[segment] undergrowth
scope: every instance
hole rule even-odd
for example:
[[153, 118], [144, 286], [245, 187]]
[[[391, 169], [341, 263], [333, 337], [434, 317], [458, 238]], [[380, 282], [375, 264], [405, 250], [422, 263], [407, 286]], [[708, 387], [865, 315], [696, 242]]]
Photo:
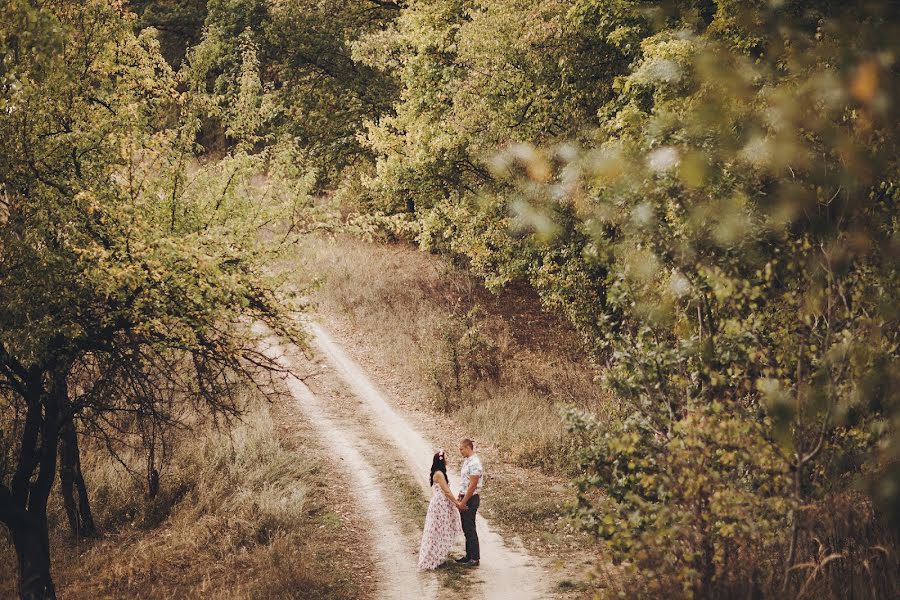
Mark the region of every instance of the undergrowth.
[[[315, 494], [318, 467], [312, 459], [280, 442], [269, 407], [263, 400], [250, 400], [246, 415], [231, 426], [199, 425], [178, 435], [155, 498], [148, 498], [145, 480], [137, 473], [143, 457], [127, 452], [122, 455], [124, 465], [110, 457], [103, 448], [85, 444], [83, 461], [100, 537], [76, 542], [69, 534], [62, 508], [56, 500], [50, 511], [54, 571], [61, 594], [67, 598], [334, 598], [356, 598], [358, 590], [341, 564], [340, 521]], [[0, 598], [14, 595], [15, 560], [11, 546], [1, 543]]]

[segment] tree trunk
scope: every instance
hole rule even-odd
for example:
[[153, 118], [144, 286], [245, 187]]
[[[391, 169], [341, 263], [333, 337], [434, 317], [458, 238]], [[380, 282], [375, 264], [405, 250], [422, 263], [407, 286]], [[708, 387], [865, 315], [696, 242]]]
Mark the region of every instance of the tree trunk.
[[56, 596], [50, 570], [50, 563], [49, 540], [46, 519], [37, 519], [31, 518], [10, 530], [17, 557], [18, 569], [18, 591], [21, 600], [55, 600]]
[[56, 476], [62, 389], [60, 382], [64, 380], [64, 371], [55, 373], [48, 390], [45, 386], [45, 372], [35, 367], [29, 374], [25, 396], [27, 408], [16, 471], [12, 479], [10, 488], [0, 485], [0, 519], [8, 528], [17, 555], [18, 575], [18, 592], [21, 600], [55, 600], [56, 596], [51, 574], [49, 538], [47, 519], [47, 502]]
[[77, 537], [89, 537], [96, 534], [96, 530], [92, 515], [88, 496], [80, 464], [80, 453], [74, 421], [70, 420], [61, 429], [59, 456], [60, 462], [60, 488], [66, 513], [72, 534]]

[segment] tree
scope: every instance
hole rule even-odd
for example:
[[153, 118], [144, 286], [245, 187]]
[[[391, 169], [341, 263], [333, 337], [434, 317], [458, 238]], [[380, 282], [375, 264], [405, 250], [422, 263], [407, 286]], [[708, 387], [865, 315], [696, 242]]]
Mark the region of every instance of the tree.
[[268, 76], [277, 90], [282, 111], [278, 121], [280, 128], [296, 137], [302, 150], [304, 163], [317, 170], [321, 185], [333, 187], [372, 160], [371, 153], [360, 141], [365, 120], [388, 112], [399, 91], [392, 76], [353, 59], [352, 46], [358, 38], [386, 27], [396, 16], [400, 4], [389, 2], [342, 0], [325, 3], [312, 0], [285, 3], [272, 12], [270, 21], [261, 32], [264, 40], [264, 59], [268, 64]]
[[[364, 119], [386, 112], [397, 95], [396, 84], [390, 76], [352, 59], [351, 44], [359, 37], [382, 28], [394, 18], [401, 6], [395, 3], [346, 1], [324, 3], [311, 0], [272, 3], [259, 0], [211, 0], [190, 14], [203, 14], [202, 27], [191, 32], [196, 42], [185, 50], [185, 61], [196, 73], [203, 72], [202, 80], [194, 80], [194, 90], [206, 93], [209, 103], [202, 117], [204, 125], [200, 140], [208, 150], [227, 148], [232, 142], [222, 129], [220, 117], [228, 108], [237, 91], [244, 50], [248, 43], [256, 49], [262, 86], [267, 90], [277, 109], [260, 133], [269, 141], [292, 136], [301, 151], [298, 156], [309, 169], [316, 171], [320, 187], [334, 187], [352, 171], [371, 160], [370, 153], [357, 139], [362, 132]], [[142, 12], [141, 24], [152, 25], [171, 19], [182, 19], [182, 8], [174, 9], [166, 2], [135, 2]], [[183, 46], [190, 39], [181, 35]]]
[[[547, 185], [523, 176], [520, 189], [533, 215], [550, 215], [558, 202], [575, 207], [577, 226], [590, 240], [575, 264], [600, 264], [605, 272], [603, 308], [588, 316], [608, 325], [597, 346], [607, 360], [606, 383], [624, 403], [622, 421], [598, 424], [578, 416], [574, 426], [593, 435], [585, 456], [578, 514], [585, 526], [607, 542], [615, 557], [635, 567], [650, 596], [675, 588], [686, 596], [727, 597], [749, 587], [768, 596], [806, 593], [824, 571], [815, 560], [842, 560], [827, 569], [842, 590], [881, 588], [890, 596], [890, 563], [871, 547], [891, 539], [885, 527], [897, 512], [875, 494], [868, 503], [853, 494], [853, 481], [887, 490], [896, 478], [896, 456], [882, 450], [896, 446], [897, 312], [889, 306], [898, 286], [896, 266], [897, 136], [892, 55], [883, 48], [898, 30], [887, 3], [793, 3], [780, 7], [719, 1], [713, 19], [702, 18], [702, 12], [668, 13], [633, 13], [647, 33], [632, 71], [616, 81], [617, 96], [600, 112], [603, 142], [580, 152], [530, 154], [533, 162], [562, 165]], [[810, 515], [840, 503], [848, 495], [862, 515], [875, 502], [882, 529], [854, 552], [853, 536], [833, 535]], [[880, 566], [881, 579], [858, 575], [861, 564]], [[613, 505], [597, 502], [596, 489], [605, 490]], [[773, 574], [760, 557], [771, 557], [780, 568]], [[520, 159], [509, 153], [504, 160], [515, 166]], [[832, 540], [820, 551], [814, 540]]]
[[451, 0], [411, 3], [387, 29], [363, 37], [354, 47], [357, 58], [396, 76], [404, 91], [390, 112], [370, 121], [366, 143], [377, 156], [376, 175], [369, 182], [373, 203], [380, 208], [397, 211], [412, 203], [422, 212], [441, 204], [460, 204], [458, 195], [492, 186], [493, 179], [487, 164], [492, 155], [507, 145], [519, 141], [545, 142], [578, 135], [608, 98], [610, 90], [602, 84], [628, 66], [623, 54], [588, 27], [582, 27], [568, 18], [569, 3], [520, 0], [481, 2]]
[[158, 32], [161, 52], [173, 69], [179, 69], [189, 48], [198, 43], [207, 13], [207, 0], [190, 0], [186, 2], [182, 0], [129, 0], [128, 6], [139, 16], [135, 23], [138, 30], [152, 28]]
[[[13, 452], [14, 467], [0, 483], [0, 519], [10, 532], [19, 562], [19, 591], [22, 598], [55, 598], [51, 575], [46, 509], [62, 452], [65, 487], [74, 475], [73, 432], [88, 430], [104, 437], [145, 417], [166, 423], [165, 400], [175, 393], [205, 412], [226, 417], [240, 413], [234, 387], [279, 368], [260, 352], [250, 325], [260, 321], [276, 332], [297, 338], [285, 317], [289, 310], [277, 292], [280, 286], [268, 268], [286, 235], [283, 229], [299, 199], [296, 187], [280, 187], [284, 174], [294, 173], [290, 158], [272, 149], [252, 155], [248, 145], [240, 144], [223, 160], [205, 168], [190, 161], [197, 121], [190, 94], [180, 94], [151, 30], [134, 35], [133, 18], [116, 4], [98, 0], [81, 5], [50, 2], [37, 6], [23, 0], [5, 4], [0, 29], [0, 199], [0, 388], [4, 419], [17, 439]], [[87, 525], [86, 502], [75, 507], [82, 524]], [[267, 168], [271, 179], [261, 185], [253, 177]]]
[[[580, 0], [573, 3], [489, 2], [411, 2], [386, 31], [371, 34], [356, 45], [358, 57], [395, 73], [403, 88], [394, 110], [369, 124], [367, 140], [377, 159], [360, 203], [376, 209], [413, 212], [422, 246], [459, 257], [492, 288], [525, 278], [539, 291], [545, 305], [567, 313], [604, 367], [604, 383], [621, 403], [620, 418], [604, 424], [576, 415], [572, 425], [588, 434], [578, 516], [620, 559], [635, 568], [641, 582], [690, 595], [725, 597], [749, 588], [773, 596], [804, 593], [823, 572], [849, 588], [869, 585], [860, 572], [877, 564], [885, 575], [876, 585], [891, 589], [890, 567], [873, 547], [892, 544], [885, 524], [896, 521], [898, 376], [896, 290], [897, 141], [896, 16], [888, 2], [828, 2]], [[845, 500], [871, 528], [854, 534], [829, 535], [810, 515], [828, 512]], [[836, 539], [820, 558], [838, 554], [823, 570], [814, 539]], [[868, 499], [854, 494], [864, 485], [872, 491]]]

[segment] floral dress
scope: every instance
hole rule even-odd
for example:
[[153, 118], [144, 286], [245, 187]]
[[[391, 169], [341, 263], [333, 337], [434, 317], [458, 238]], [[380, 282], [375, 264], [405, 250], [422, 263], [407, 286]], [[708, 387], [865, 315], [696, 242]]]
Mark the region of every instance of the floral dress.
[[433, 494], [428, 507], [419, 554], [418, 570], [431, 570], [439, 566], [446, 558], [455, 541], [462, 532], [459, 510], [444, 494], [438, 484], [432, 484]]

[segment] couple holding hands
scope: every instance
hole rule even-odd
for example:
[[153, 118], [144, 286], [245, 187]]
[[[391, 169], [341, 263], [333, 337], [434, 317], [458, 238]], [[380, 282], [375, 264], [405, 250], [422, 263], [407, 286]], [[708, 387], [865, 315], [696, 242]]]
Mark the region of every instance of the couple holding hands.
[[418, 570], [434, 570], [443, 563], [460, 533], [465, 535], [466, 555], [456, 560], [460, 565], [477, 566], [480, 562], [479, 542], [476, 527], [476, 515], [480, 502], [480, 492], [483, 484], [484, 472], [480, 458], [475, 454], [473, 441], [467, 438], [461, 441], [459, 450], [464, 459], [461, 469], [461, 482], [456, 496], [450, 488], [447, 473], [445, 452], [441, 450], [434, 455], [429, 477], [433, 494], [428, 507], [419, 554]]

